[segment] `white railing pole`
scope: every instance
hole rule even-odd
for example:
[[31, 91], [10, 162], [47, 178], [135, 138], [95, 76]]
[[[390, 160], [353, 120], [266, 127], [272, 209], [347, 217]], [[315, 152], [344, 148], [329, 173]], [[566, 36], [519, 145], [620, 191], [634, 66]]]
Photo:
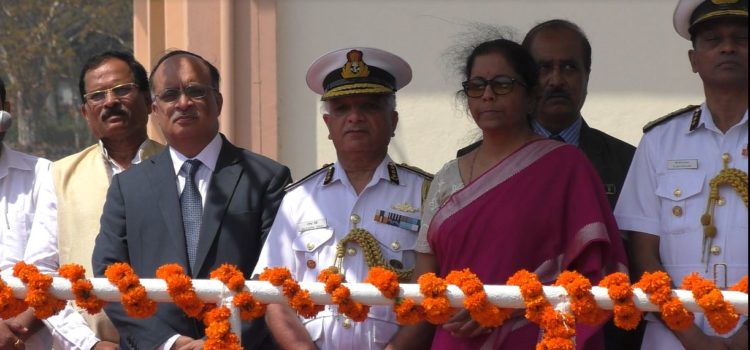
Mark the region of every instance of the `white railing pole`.
[[[491, 303], [501, 307], [518, 309], [525, 307], [518, 286], [486, 285], [485, 290]], [[231, 300], [232, 293], [221, 282], [214, 280], [193, 280], [193, 285], [199, 297], [206, 302], [222, 304]], [[354, 300], [369, 305], [391, 305], [393, 301], [382, 296], [378, 289], [369, 284], [359, 283], [346, 283]], [[261, 281], [247, 281], [246, 286], [256, 299], [264, 303], [285, 303], [286, 299], [281, 292], [281, 288], [274, 287], [270, 283]], [[159, 302], [170, 302], [165, 281], [158, 279], [141, 279], [142, 285], [147, 289], [149, 298]], [[104, 278], [93, 278], [92, 282], [95, 294], [102, 300], [113, 302], [120, 300], [119, 291]], [[724, 299], [734, 305], [738, 313], [748, 316], [748, 298], [746, 293], [730, 291], [723, 291]], [[324, 283], [300, 283], [302, 288], [309, 290], [313, 301], [318, 304], [332, 304], [331, 297], [325, 293]], [[58, 299], [74, 299], [68, 280], [61, 278], [55, 278], [49, 292]], [[560, 286], [544, 286], [544, 293], [553, 306], [566, 301], [566, 291]], [[689, 290], [674, 290], [674, 294], [679, 298], [687, 309], [694, 312], [702, 312]], [[599, 307], [603, 309], [612, 309], [613, 305], [605, 288], [593, 287], [592, 292]], [[636, 307], [644, 311], [658, 311], [657, 307], [649, 302], [647, 296], [639, 289], [634, 289], [634, 300]], [[401, 284], [401, 297], [413, 298], [418, 304], [423, 299], [417, 284]], [[463, 294], [457, 286], [449, 285], [446, 295], [454, 307], [462, 307]], [[4, 281], [13, 289], [15, 298], [23, 298], [25, 294], [25, 286], [15, 277], [3, 277]]]

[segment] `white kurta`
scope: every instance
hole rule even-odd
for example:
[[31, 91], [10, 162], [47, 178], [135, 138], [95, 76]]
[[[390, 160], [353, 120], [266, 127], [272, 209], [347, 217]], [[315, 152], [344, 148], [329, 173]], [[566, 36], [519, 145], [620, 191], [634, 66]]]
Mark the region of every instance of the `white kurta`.
[[[729, 168], [737, 168], [747, 173], [748, 169], [747, 145], [748, 141], [748, 115], [746, 111], [741, 121], [724, 133], [718, 130], [707, 107], [704, 103], [700, 108], [700, 119], [692, 123], [693, 111], [684, 113], [654, 127], [644, 135], [637, 150], [614, 213], [619, 227], [623, 230], [643, 232], [659, 236], [661, 262], [675, 284], [679, 286], [685, 276], [697, 271], [705, 277], [716, 281], [720, 288], [733, 285], [748, 272], [748, 210], [738, 194], [728, 186], [720, 186], [719, 193], [721, 198], [714, 211], [714, 222], [718, 233], [709, 246], [708, 262], [701, 262], [703, 235], [703, 228], [699, 218], [705, 213], [709, 192], [709, 182], [723, 167], [722, 155], [729, 155]], [[642, 349], [683, 349], [676, 338], [656, 318], [648, 317], [649, 322]], [[701, 313], [696, 315], [696, 324], [708, 334], [715, 334]]]
[[[3, 214], [0, 225], [0, 267], [3, 276], [12, 276], [13, 267], [17, 261], [22, 261], [34, 218], [40, 189], [40, 178], [46, 175], [49, 171], [50, 164], [48, 160], [21, 153], [13, 150], [0, 143], [1, 150], [0, 157], [0, 210]], [[50, 331], [43, 327], [25, 342], [26, 349], [50, 349], [52, 342]]]
[[[420, 217], [422, 187], [425, 177], [418, 173], [398, 166], [390, 165], [391, 169], [396, 171], [397, 183], [389, 173], [390, 158], [386, 157], [376, 170], [371, 181], [360, 194], [356, 194], [343, 169], [338, 163], [302, 181], [285, 196], [259, 258], [254, 274], [260, 274], [265, 267], [288, 267], [297, 281], [316, 282], [320, 271], [333, 265], [338, 241], [345, 237], [354, 226], [370, 231], [378, 241], [385, 260], [393, 266], [411, 269], [415, 263], [415, 254], [413, 250], [419, 227], [410, 225], [405, 221], [416, 222]], [[382, 349], [399, 328], [391, 307], [377, 306], [371, 308], [367, 320], [361, 323], [354, 322], [336, 311], [336, 307], [329, 306], [314, 319], [301, 319], [317, 346], [322, 349]], [[347, 282], [362, 282], [369, 272], [358, 244], [348, 243], [343, 264], [343, 272]], [[380, 212], [407, 217], [400, 227], [375, 221], [376, 214]]]

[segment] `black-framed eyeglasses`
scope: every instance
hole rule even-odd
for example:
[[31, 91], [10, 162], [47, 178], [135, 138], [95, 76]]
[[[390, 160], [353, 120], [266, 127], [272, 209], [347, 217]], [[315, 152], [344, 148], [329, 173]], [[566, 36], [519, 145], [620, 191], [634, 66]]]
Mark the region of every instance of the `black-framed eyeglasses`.
[[83, 95], [84, 100], [93, 104], [97, 104], [101, 103], [105, 101], [107, 96], [111, 92], [115, 98], [120, 99], [130, 97], [132, 93], [138, 89], [138, 85], [133, 82], [114, 86], [114, 87], [107, 89], [98, 90], [87, 93]]
[[528, 87], [525, 83], [518, 79], [503, 75], [499, 75], [490, 80], [479, 77], [475, 77], [462, 83], [464, 93], [469, 97], [474, 98], [480, 98], [484, 93], [489, 84], [494, 94], [499, 95], [504, 95], [513, 91], [514, 84], [518, 84], [524, 87]]
[[214, 87], [209, 86], [200, 84], [193, 84], [180, 88], [167, 88], [163, 90], [160, 94], [155, 95], [158, 99], [166, 103], [171, 103], [175, 102], [179, 99], [182, 94], [185, 94], [189, 99], [194, 100], [201, 100], [205, 98], [210, 91], [217, 91]]

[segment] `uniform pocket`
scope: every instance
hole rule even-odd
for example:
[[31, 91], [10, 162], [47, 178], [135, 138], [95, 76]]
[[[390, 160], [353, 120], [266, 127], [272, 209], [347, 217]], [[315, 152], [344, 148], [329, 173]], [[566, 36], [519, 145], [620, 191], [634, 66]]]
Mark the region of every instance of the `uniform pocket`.
[[378, 226], [378, 231], [373, 235], [378, 242], [384, 259], [386, 264], [391, 267], [400, 270], [406, 270], [414, 268], [416, 256], [414, 251], [414, 247], [418, 233], [386, 224]]
[[700, 227], [699, 219], [701, 214], [705, 209], [705, 197], [702, 201], [699, 195], [704, 188], [705, 174], [697, 170], [686, 170], [682, 171], [676, 171], [662, 174], [657, 177], [656, 194], [660, 199], [661, 205], [661, 225], [662, 233], [667, 234], [683, 234], [690, 231], [691, 227], [695, 229]]
[[335, 247], [331, 247], [332, 239], [334, 233], [332, 229], [328, 228], [322, 228], [302, 232], [292, 243], [292, 249], [294, 250], [297, 261], [297, 267], [296, 276], [301, 276], [302, 280], [311, 281], [317, 281], [317, 277], [320, 270], [332, 265], [335, 254]]

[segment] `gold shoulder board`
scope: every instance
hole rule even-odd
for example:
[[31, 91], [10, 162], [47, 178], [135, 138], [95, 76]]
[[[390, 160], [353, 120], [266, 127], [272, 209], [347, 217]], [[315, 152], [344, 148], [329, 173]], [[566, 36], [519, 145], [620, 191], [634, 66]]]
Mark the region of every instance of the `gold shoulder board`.
[[699, 105], [690, 105], [688, 106], [668, 114], [664, 116], [650, 122], [646, 124], [643, 128], [644, 134], [654, 127], [667, 121], [677, 116], [700, 107]]
[[331, 164], [325, 164], [322, 168], [318, 169], [307, 175], [301, 179], [293, 183], [288, 185], [285, 189], [286, 193], [297, 187], [301, 184], [305, 182], [316, 175], [324, 171], [327, 171], [328, 169], [333, 170], [333, 163], [329, 163]]

